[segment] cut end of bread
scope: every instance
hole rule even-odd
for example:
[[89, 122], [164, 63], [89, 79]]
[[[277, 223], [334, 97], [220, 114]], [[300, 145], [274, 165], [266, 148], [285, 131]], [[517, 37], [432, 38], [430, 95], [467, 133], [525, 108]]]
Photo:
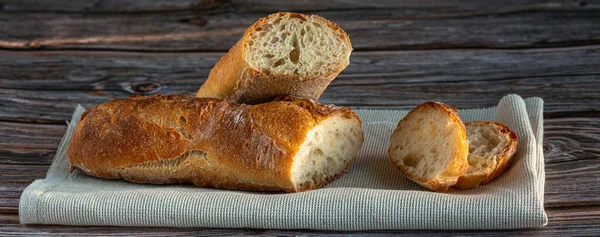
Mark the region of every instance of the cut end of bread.
[[360, 121], [353, 112], [342, 112], [323, 121], [308, 132], [304, 141], [295, 156], [291, 169], [291, 179], [297, 193], [298, 192], [318, 188], [343, 174], [350, 166], [357, 156], [362, 146], [363, 140], [363, 134]]
[[470, 122], [465, 124], [467, 131], [467, 137], [469, 144], [469, 152], [468, 159], [469, 167], [463, 176], [459, 178], [456, 187], [463, 189], [467, 189], [474, 188], [482, 184], [485, 184], [491, 181], [501, 174], [512, 162], [512, 158], [516, 152], [517, 144], [517, 138], [515, 133], [508, 127], [500, 123], [485, 121]]
[[464, 125], [456, 113], [456, 109], [445, 104], [434, 102], [428, 102], [418, 106], [400, 121], [390, 140], [389, 155], [392, 162], [410, 179], [424, 187], [436, 191], [444, 191], [455, 184], [460, 176], [465, 172], [467, 165], [468, 144], [466, 138], [466, 133]]
[[196, 97], [206, 97], [217, 98], [237, 103], [256, 104], [267, 102], [278, 96], [289, 95], [307, 99], [318, 100], [329, 84], [343, 70], [349, 65], [349, 59], [352, 49], [348, 35], [334, 23], [315, 15], [309, 16], [297, 13], [279, 12], [260, 19], [246, 30], [242, 38], [219, 60], [198, 92]]
[[349, 64], [349, 58], [352, 48], [347, 34], [335, 24], [315, 15], [309, 16], [303, 14], [282, 12], [270, 15], [260, 20], [248, 30], [245, 43], [246, 53], [246, 60], [251, 67], [266, 74], [273, 74], [294, 76], [301, 79], [327, 75], [336, 75]]

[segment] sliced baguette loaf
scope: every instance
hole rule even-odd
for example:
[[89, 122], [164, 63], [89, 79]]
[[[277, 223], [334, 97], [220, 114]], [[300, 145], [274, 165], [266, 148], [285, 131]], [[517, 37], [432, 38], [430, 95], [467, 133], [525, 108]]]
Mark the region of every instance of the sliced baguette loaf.
[[459, 177], [463, 175], [467, 167], [468, 144], [466, 137], [466, 129], [458, 115], [456, 108], [437, 102], [428, 102], [418, 106], [407, 114], [398, 124], [390, 139], [389, 156], [392, 162], [410, 179], [424, 187], [436, 191], [444, 191], [456, 184]]
[[506, 168], [510, 166], [513, 157], [516, 152], [518, 140], [516, 134], [508, 127], [500, 123], [485, 121], [466, 122], [467, 137], [469, 144], [468, 167], [464, 175], [459, 178], [455, 187], [463, 189], [474, 188], [482, 184], [486, 184], [493, 180], [505, 171]]
[[279, 12], [268, 16], [259, 20], [247, 29], [244, 35], [212, 69], [208, 78], [197, 93], [197, 97], [211, 97], [240, 103], [253, 104], [269, 101], [280, 95], [288, 95], [317, 100], [329, 84], [349, 63], [349, 58], [352, 48], [348, 35], [334, 23], [315, 15], [309, 16], [297, 13]]
[[111, 179], [124, 179], [132, 182], [161, 184], [170, 183], [193, 183], [197, 186], [249, 190], [283, 190], [289, 192], [298, 192], [320, 187], [342, 174], [353, 162], [363, 143], [363, 134], [360, 120], [351, 109], [319, 104], [310, 100], [284, 97], [272, 102], [256, 105], [242, 105], [210, 98], [198, 98], [182, 95], [159, 96], [146, 97], [138, 96], [125, 99], [117, 99], [95, 107], [85, 112], [75, 130], [68, 148], [68, 156], [72, 169], [76, 168], [92, 176]]

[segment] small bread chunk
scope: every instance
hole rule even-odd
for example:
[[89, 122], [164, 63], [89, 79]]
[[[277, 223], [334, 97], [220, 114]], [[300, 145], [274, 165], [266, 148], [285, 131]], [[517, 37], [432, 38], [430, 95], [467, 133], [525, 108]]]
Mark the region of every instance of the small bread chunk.
[[244, 35], [212, 69], [208, 78], [197, 93], [197, 97], [206, 97], [217, 98], [237, 103], [254, 104], [267, 102], [278, 96], [287, 95], [310, 99], [317, 100], [332, 80], [348, 65], [352, 48], [348, 35], [336, 24], [316, 15], [310, 16], [298, 13], [280, 12], [262, 18], [248, 28]]
[[418, 106], [399, 122], [390, 139], [389, 155], [392, 162], [410, 179], [424, 187], [436, 191], [444, 191], [456, 184], [459, 177], [463, 175], [468, 166], [467, 160], [468, 146], [465, 127], [458, 115], [456, 108], [437, 102], [427, 102]]
[[493, 180], [505, 171], [509, 167], [512, 162], [512, 158], [516, 152], [518, 140], [516, 134], [509, 128], [501, 123], [486, 121], [477, 121], [465, 123], [469, 148], [468, 162], [469, 166], [464, 175], [460, 177], [455, 187], [466, 189], [474, 188], [482, 184], [486, 184]]

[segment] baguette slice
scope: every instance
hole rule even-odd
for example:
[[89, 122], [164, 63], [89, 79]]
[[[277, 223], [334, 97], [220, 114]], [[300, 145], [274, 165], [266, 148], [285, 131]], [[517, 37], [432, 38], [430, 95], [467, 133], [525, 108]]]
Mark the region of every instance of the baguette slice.
[[428, 102], [418, 106], [407, 114], [398, 124], [390, 139], [389, 155], [392, 162], [410, 179], [424, 187], [436, 191], [444, 191], [456, 184], [459, 177], [463, 175], [468, 166], [467, 160], [468, 150], [468, 145], [466, 137], [466, 130], [454, 107], [438, 102]]
[[212, 69], [208, 78], [197, 93], [197, 97], [212, 97], [239, 103], [254, 104], [269, 101], [280, 95], [288, 95], [317, 100], [329, 84], [349, 63], [349, 58], [352, 48], [348, 35], [334, 23], [315, 15], [309, 16], [297, 13], [279, 12], [268, 16], [259, 20], [247, 29], [244, 35]]
[[469, 145], [469, 151], [468, 160], [469, 166], [464, 175], [459, 178], [455, 187], [466, 189], [474, 188], [482, 184], [486, 184], [493, 180], [503, 173], [511, 164], [517, 149], [518, 140], [515, 132], [503, 124], [489, 121], [477, 121], [465, 123]]
[[161, 184], [170, 183], [193, 183], [197, 186], [247, 190], [283, 190], [289, 192], [298, 192], [320, 187], [339, 176], [348, 169], [360, 150], [363, 142], [363, 134], [360, 120], [351, 109], [314, 103], [310, 100], [284, 97], [273, 102], [250, 106], [207, 98], [198, 98], [182, 95], [159, 96], [146, 97], [138, 96], [125, 99], [116, 99], [95, 107], [85, 112], [75, 130], [68, 148], [68, 156], [72, 169], [76, 168], [92, 176], [111, 179], [124, 179], [132, 182]]

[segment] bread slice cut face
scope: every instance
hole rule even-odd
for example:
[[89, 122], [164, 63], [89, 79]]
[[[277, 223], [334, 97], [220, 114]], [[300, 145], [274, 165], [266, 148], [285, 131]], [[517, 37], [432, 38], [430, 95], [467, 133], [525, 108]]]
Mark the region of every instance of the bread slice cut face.
[[317, 77], [328, 77], [332, 74], [336, 74], [348, 65], [351, 48], [348, 37], [344, 31], [330, 21], [315, 15], [310, 16], [294, 13], [278, 13], [261, 20], [249, 30], [245, 44], [246, 58], [251, 68], [275, 75], [297, 76], [300, 80]]
[[338, 177], [348, 170], [350, 166], [356, 158], [362, 147], [363, 139], [363, 133], [360, 120], [352, 114], [346, 114], [338, 113], [324, 120], [307, 132], [304, 142], [300, 146], [294, 158], [290, 171], [291, 180], [294, 186], [296, 192], [318, 188]]
[[455, 108], [438, 102], [427, 102], [418, 106], [407, 114], [398, 124], [390, 139], [389, 156], [393, 164], [398, 168], [410, 179], [424, 187], [436, 191], [445, 191], [456, 184], [459, 177], [463, 175], [468, 166], [467, 157], [469, 149], [466, 137], [466, 129]]
[[267, 102], [278, 96], [285, 95], [317, 100], [329, 84], [349, 63], [349, 59], [352, 48], [348, 35], [334, 23], [315, 15], [310, 16], [297, 13], [279, 12], [260, 19], [254, 24], [248, 28], [244, 35], [212, 69], [208, 78], [197, 93], [197, 97], [208, 97], [222, 99], [239, 103], [252, 104]]
[[465, 123], [469, 145], [468, 167], [464, 175], [459, 178], [456, 187], [463, 189], [467, 189], [474, 188], [480, 185], [489, 183], [505, 171], [510, 165], [516, 152], [518, 140], [515, 132], [506, 126], [500, 123], [487, 121], [477, 121]]

